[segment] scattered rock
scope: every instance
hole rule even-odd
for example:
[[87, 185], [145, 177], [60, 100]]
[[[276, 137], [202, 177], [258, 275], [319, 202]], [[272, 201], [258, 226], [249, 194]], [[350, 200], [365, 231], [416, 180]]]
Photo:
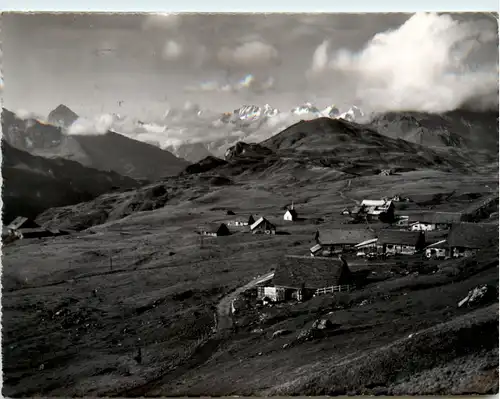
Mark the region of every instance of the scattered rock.
[[325, 329], [329, 329], [333, 327], [333, 323], [330, 320], [326, 319], [317, 319], [313, 324], [312, 328], [315, 329], [323, 330]]
[[464, 298], [458, 303], [458, 307], [461, 307], [465, 305], [470, 306], [478, 305], [483, 303], [489, 300], [489, 298], [495, 296], [494, 289], [486, 284], [484, 285], [478, 286], [473, 289], [469, 291], [468, 295]]

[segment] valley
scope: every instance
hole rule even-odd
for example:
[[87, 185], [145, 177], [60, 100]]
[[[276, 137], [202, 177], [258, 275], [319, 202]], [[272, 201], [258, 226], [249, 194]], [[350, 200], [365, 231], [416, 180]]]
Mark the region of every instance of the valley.
[[[465, 209], [480, 199], [498, 193], [498, 152], [473, 147], [431, 146], [392, 137], [354, 122], [322, 118], [301, 122], [260, 143], [239, 143], [229, 148], [224, 159], [212, 157], [186, 166], [180, 174], [140, 183], [121, 176], [114, 191], [93, 192], [93, 197], [49, 206], [32, 216], [40, 225], [73, 231], [66, 236], [17, 240], [2, 247], [4, 395], [14, 397], [38, 395], [59, 396], [168, 396], [228, 395], [463, 394], [497, 394], [498, 390], [498, 247], [487, 248], [467, 257], [442, 260], [427, 259], [420, 253], [373, 261], [345, 252], [350, 271], [367, 277], [351, 291], [319, 295], [304, 301], [291, 300], [257, 306], [253, 291], [263, 278], [273, 274], [285, 255], [310, 256], [318, 229], [403, 230], [380, 221], [356, 225], [342, 212], [366, 199], [409, 198], [408, 202], [396, 201], [396, 216], [424, 211], [449, 212]], [[248, 219], [248, 215], [263, 216], [276, 226], [276, 234], [251, 234], [249, 226], [230, 226], [235, 219]], [[461, 308], [457, 304], [474, 288], [484, 285], [496, 294]], [[231, 235], [213, 237], [199, 234], [209, 223], [228, 223]], [[109, 139], [87, 136], [80, 143], [108, 155]], [[310, 339], [298, 338], [312, 333], [314, 321], [328, 319], [336, 327]], [[292, 222], [282, 218], [291, 203], [301, 218]], [[491, 212], [480, 222], [498, 224], [498, 213]], [[134, 144], [132, 150], [140, 155], [142, 147]]]

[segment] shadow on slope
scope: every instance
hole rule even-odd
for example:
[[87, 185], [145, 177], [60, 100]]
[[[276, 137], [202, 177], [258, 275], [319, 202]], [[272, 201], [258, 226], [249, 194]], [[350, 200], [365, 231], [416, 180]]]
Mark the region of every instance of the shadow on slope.
[[3, 214], [3, 221], [7, 223], [17, 216], [21, 215], [32, 218], [49, 208], [63, 206], [91, 200], [97, 196], [118, 188], [134, 188], [139, 186], [138, 182], [128, 177], [124, 177], [114, 172], [106, 172], [84, 167], [77, 162], [61, 159], [48, 159], [30, 154], [15, 148], [2, 140], [2, 148], [3, 160], [2, 171], [4, 183], [2, 197], [4, 203]]

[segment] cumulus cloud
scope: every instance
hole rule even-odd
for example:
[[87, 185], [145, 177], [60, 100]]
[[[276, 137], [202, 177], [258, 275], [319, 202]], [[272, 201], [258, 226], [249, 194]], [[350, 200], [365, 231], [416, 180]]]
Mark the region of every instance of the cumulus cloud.
[[234, 67], [253, 68], [266, 67], [275, 64], [279, 59], [279, 55], [277, 50], [274, 46], [259, 40], [254, 40], [242, 44], [234, 48], [224, 47], [220, 49], [217, 55], [218, 60], [224, 67]]
[[85, 118], [79, 117], [67, 130], [67, 134], [74, 135], [101, 135], [107, 133], [112, 126], [114, 122], [115, 118], [110, 114], [104, 114], [94, 117], [96, 118]]
[[329, 40], [325, 40], [316, 48], [313, 54], [311, 65], [309, 69], [306, 74], [307, 77], [313, 77], [323, 72], [327, 69], [329, 62], [329, 54], [328, 52], [330, 44]]
[[[435, 13], [417, 13], [397, 29], [392, 30], [375, 35], [362, 51], [356, 53], [346, 50], [339, 51], [331, 61], [330, 67], [344, 72], [357, 83], [357, 97], [361, 99], [363, 106], [375, 111], [398, 110], [414, 110], [432, 112], [444, 112], [458, 108], [472, 98], [485, 98], [496, 99], [494, 104], [488, 106], [498, 107], [498, 95], [491, 95], [498, 93], [498, 60], [480, 66], [467, 64], [471, 54], [489, 42], [496, 41], [498, 37], [498, 28], [495, 22], [486, 20], [476, 21], [458, 21], [447, 15], [439, 15]], [[493, 48], [497, 51], [496, 44]]]
[[167, 60], [176, 60], [180, 58], [183, 54], [183, 49], [182, 45], [177, 42], [173, 40], [170, 40], [165, 43], [162, 54], [163, 58]]

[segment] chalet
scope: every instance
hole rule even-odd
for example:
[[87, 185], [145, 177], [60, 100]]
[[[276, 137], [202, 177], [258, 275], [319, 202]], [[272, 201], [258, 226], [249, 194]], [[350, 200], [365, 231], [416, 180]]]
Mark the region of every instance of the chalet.
[[214, 223], [208, 225], [202, 229], [201, 234], [201, 235], [208, 236], [216, 237], [219, 236], [226, 236], [230, 235], [230, 232], [226, 224], [222, 223], [218, 224], [219, 223]]
[[409, 227], [411, 231], [423, 231], [446, 230], [450, 228], [453, 223], [457, 223], [464, 220], [464, 215], [459, 212], [429, 212], [411, 216], [409, 219], [410, 220]]
[[425, 237], [423, 232], [413, 231], [382, 230], [381, 230], [378, 234], [377, 245], [377, 252], [387, 254], [397, 254], [412, 255], [421, 250], [425, 247]]
[[295, 221], [298, 219], [298, 215], [293, 205], [288, 209], [287, 209], [283, 217], [285, 221]]
[[363, 200], [360, 205], [356, 207], [351, 211], [351, 215], [357, 220], [378, 221], [378, 220], [383, 221], [392, 222], [394, 219], [394, 213], [395, 207], [393, 201], [389, 200], [382, 199], [380, 200]]
[[257, 296], [261, 298], [266, 297], [277, 302], [293, 299], [299, 300], [308, 299], [315, 295], [318, 291], [327, 290], [337, 291], [348, 290], [351, 286], [353, 281], [351, 272], [346, 261], [342, 259], [327, 258], [300, 256], [293, 256], [289, 255], [284, 257], [279, 263], [276, 269], [272, 282], [273, 287], [259, 287]]
[[253, 234], [276, 234], [276, 226], [274, 225], [265, 218], [261, 217], [255, 222], [250, 226], [250, 229]]
[[38, 228], [42, 227], [29, 218], [20, 216], [16, 218], [8, 225], [6, 227], [7, 230], [15, 231], [23, 228], [30, 229]]
[[354, 248], [354, 246], [364, 241], [375, 238], [376, 234], [372, 230], [364, 228], [366, 229], [319, 229], [316, 241], [322, 247], [324, 255], [335, 253], [348, 251]]
[[458, 223], [452, 225], [447, 240], [448, 246], [450, 253], [448, 254], [452, 257], [457, 257], [468, 256], [476, 252], [481, 249], [498, 246], [499, 240], [499, 228], [498, 224], [488, 223]]

